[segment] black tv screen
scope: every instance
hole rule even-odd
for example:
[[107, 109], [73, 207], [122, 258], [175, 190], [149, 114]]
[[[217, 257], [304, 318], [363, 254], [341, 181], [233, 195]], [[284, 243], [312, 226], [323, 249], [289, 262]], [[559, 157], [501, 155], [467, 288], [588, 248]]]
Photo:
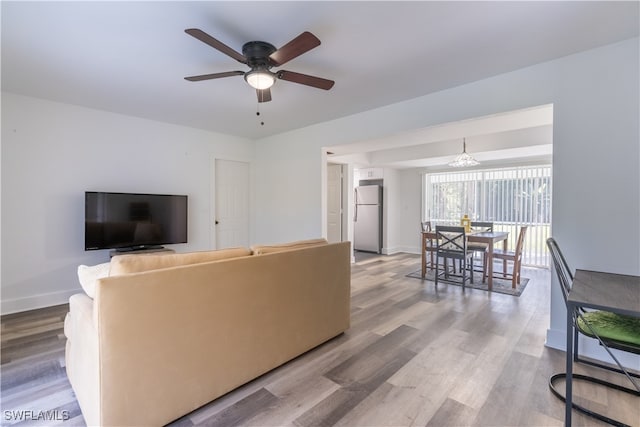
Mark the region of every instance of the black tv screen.
[[109, 249], [130, 250], [153, 248], [165, 244], [187, 243], [187, 195], [140, 194], [126, 193], [96, 192], [85, 192], [85, 250]]

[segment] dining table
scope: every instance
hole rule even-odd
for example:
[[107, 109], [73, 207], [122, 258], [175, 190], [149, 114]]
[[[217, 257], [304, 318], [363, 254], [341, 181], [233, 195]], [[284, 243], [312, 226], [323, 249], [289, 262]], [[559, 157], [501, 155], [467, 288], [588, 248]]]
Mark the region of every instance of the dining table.
[[634, 317], [640, 317], [640, 277], [635, 275], [629, 275], [607, 272], [593, 271], [577, 269], [567, 298], [566, 331], [566, 374], [565, 407], [565, 427], [571, 427], [573, 364], [574, 360], [573, 353], [574, 345], [575, 311], [582, 308], [601, 310]]
[[[488, 290], [492, 290], [493, 280], [493, 258], [494, 248], [497, 243], [503, 242], [503, 249], [506, 253], [508, 249], [508, 240], [509, 232], [501, 231], [475, 231], [471, 230], [466, 236], [468, 242], [481, 243], [487, 244], [488, 250], [487, 249], [488, 276], [487, 280]], [[422, 239], [421, 261], [422, 267], [421, 274], [423, 279], [426, 277], [426, 252], [429, 241], [435, 241], [437, 236], [435, 231], [421, 231]]]

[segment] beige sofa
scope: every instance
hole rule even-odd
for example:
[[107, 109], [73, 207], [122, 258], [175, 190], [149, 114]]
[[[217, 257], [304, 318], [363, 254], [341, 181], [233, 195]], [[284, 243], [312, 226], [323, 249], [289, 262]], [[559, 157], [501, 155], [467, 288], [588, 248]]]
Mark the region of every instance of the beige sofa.
[[93, 298], [84, 293], [73, 295], [70, 300], [70, 311], [65, 322], [67, 372], [87, 425], [163, 425], [182, 416], [345, 331], [350, 325], [350, 251], [348, 242], [329, 244], [320, 240], [281, 245], [175, 255], [130, 255], [113, 257], [110, 264], [110, 276], [96, 280]]

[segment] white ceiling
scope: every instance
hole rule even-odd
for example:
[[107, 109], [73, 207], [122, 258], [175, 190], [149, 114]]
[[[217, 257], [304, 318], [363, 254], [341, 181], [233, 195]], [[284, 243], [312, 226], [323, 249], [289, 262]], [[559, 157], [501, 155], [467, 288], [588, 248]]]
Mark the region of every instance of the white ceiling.
[[[2, 2], [2, 89], [10, 92], [255, 139], [357, 113], [638, 35], [638, 2], [415, 2], [302, 2], [156, 2], [54, 2]], [[272, 89], [273, 101], [260, 105], [261, 117], [256, 117], [256, 93], [239, 76], [200, 82], [184, 81], [185, 76], [242, 69], [246, 67], [183, 32], [185, 28], [199, 28], [239, 51], [243, 43], [254, 39], [270, 42], [278, 48], [305, 30], [313, 32], [323, 44], [286, 64], [281, 68], [336, 80], [333, 90], [324, 91], [280, 80]]]

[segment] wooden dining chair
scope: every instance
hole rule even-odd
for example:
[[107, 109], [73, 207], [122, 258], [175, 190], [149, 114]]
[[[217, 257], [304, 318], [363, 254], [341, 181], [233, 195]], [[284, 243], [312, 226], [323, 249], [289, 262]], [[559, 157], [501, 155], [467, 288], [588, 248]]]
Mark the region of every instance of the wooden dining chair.
[[[487, 264], [488, 244], [479, 242], [469, 242], [467, 248], [475, 254], [480, 254], [482, 257], [482, 273], [487, 269]], [[473, 221], [471, 223], [471, 227], [473, 231], [477, 231], [492, 232], [494, 226], [493, 222]], [[487, 275], [483, 274], [483, 284], [485, 281]]]
[[[426, 250], [425, 259], [425, 264], [422, 268], [423, 276], [427, 268], [431, 269], [435, 269], [435, 255], [437, 251], [437, 246], [434, 239], [427, 239], [425, 246], [425, 252]], [[422, 221], [421, 224], [421, 232], [432, 232], [432, 226], [431, 221]]]
[[[464, 227], [452, 226], [436, 226], [436, 261], [435, 284], [437, 288], [439, 276], [442, 274], [447, 280], [451, 274], [448, 267], [448, 260], [452, 259], [452, 267], [455, 266], [455, 260], [461, 261], [460, 275], [456, 277], [461, 277], [463, 290], [467, 281], [474, 282], [473, 277], [473, 253], [467, 249], [467, 239]], [[440, 259], [443, 259], [443, 265], [444, 269], [443, 273], [439, 272]], [[467, 269], [471, 274], [467, 275]]]
[[[581, 363], [619, 373], [624, 374], [633, 385], [635, 390], [588, 375], [572, 373], [573, 379], [580, 380], [610, 388], [640, 397], [640, 385], [636, 379], [640, 376], [630, 371], [624, 367], [610, 349], [615, 349], [640, 355], [640, 319], [634, 317], [598, 310], [589, 311], [582, 309], [578, 309], [572, 314], [573, 320], [573, 360], [577, 363]], [[565, 304], [569, 295], [574, 277], [563, 254], [554, 238], [549, 238], [546, 242], [550, 252], [553, 264]], [[613, 360], [617, 367], [589, 359], [580, 358], [578, 333], [597, 340]], [[621, 426], [627, 425], [572, 402], [572, 408], [587, 415], [612, 425]], [[556, 381], [566, 379], [566, 372], [553, 374], [550, 378], [548, 385], [553, 394], [565, 403], [566, 399], [555, 386]]]
[[[515, 250], [513, 251], [509, 250], [505, 251], [494, 247], [493, 254], [493, 260], [502, 260], [503, 265], [502, 278], [511, 278], [512, 282], [512, 288], [515, 289], [517, 284], [520, 284], [521, 280], [521, 269], [523, 245], [528, 226], [521, 226], [518, 237]], [[511, 273], [508, 273], [508, 262], [513, 262]], [[487, 267], [485, 262], [483, 278], [487, 276]]]

